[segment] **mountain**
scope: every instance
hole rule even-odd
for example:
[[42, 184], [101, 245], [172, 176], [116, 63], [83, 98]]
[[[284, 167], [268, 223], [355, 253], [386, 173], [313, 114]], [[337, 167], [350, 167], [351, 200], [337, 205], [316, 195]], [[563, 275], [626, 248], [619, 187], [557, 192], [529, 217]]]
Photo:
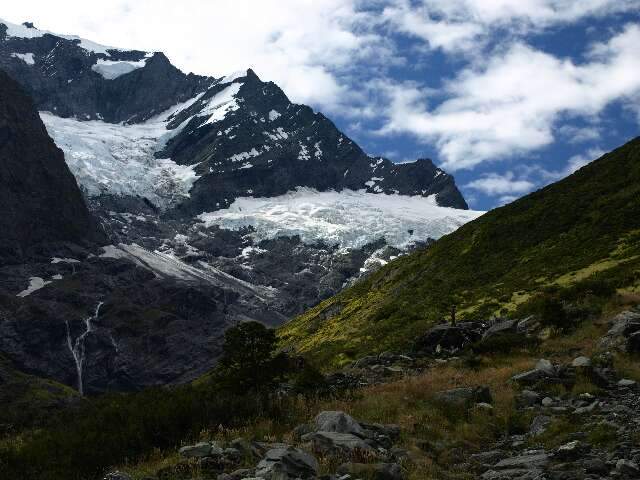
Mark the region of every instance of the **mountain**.
[[293, 320], [281, 329], [282, 343], [299, 352], [323, 361], [325, 365], [344, 363], [367, 354], [410, 345], [431, 326], [449, 317], [452, 306], [457, 306], [459, 318], [465, 320], [484, 320], [518, 310], [546, 289], [570, 286], [594, 278], [607, 283], [621, 292], [637, 293], [640, 288], [640, 139], [636, 139], [594, 161], [567, 178], [500, 208], [493, 210], [437, 241], [427, 251], [420, 251], [394, 261], [362, 281]]
[[62, 151], [57, 148], [49, 136], [29, 97], [16, 82], [0, 70], [0, 212], [0, 263], [20, 261], [31, 247], [48, 242], [80, 242], [99, 239], [101, 235], [85, 204], [75, 179], [66, 165]]
[[0, 20], [0, 67], [10, 73], [32, 94], [50, 135], [61, 149], [86, 198], [92, 213], [99, 217], [113, 244], [138, 245], [148, 250], [170, 256], [197, 269], [213, 267], [246, 282], [278, 290], [273, 308], [287, 318], [339, 291], [345, 285], [408, 249], [421, 247], [482, 213], [470, 211], [451, 176], [426, 159], [399, 165], [379, 157], [370, 157], [323, 115], [306, 106], [293, 104], [276, 84], [262, 81], [251, 69], [221, 78], [182, 74], [162, 53], [112, 49], [81, 38], [38, 30], [31, 24], [16, 25]]
[[158, 144], [152, 153], [159, 159], [171, 158], [177, 165], [191, 167], [197, 178], [183, 208], [195, 213], [227, 207], [239, 196], [275, 196], [300, 186], [322, 190], [364, 189], [369, 192], [427, 196], [435, 195], [438, 205], [467, 209], [467, 204], [455, 185], [453, 178], [425, 159], [410, 164], [396, 165], [386, 159], [369, 157], [325, 117], [306, 106], [292, 104], [279, 87], [271, 82], [262, 82], [251, 69], [219, 79], [182, 73], [161, 53], [122, 50], [102, 46], [82, 39], [41, 31], [30, 25], [16, 25], [0, 20], [0, 67], [20, 81], [34, 98], [39, 110], [52, 112], [56, 117], [103, 121], [109, 123], [140, 124], [159, 115], [168, 122], [164, 130], [166, 145]]
[[[64, 154], [67, 165], [77, 181], [89, 211], [98, 220], [107, 239], [87, 245], [72, 237], [57, 249], [40, 248], [26, 261], [0, 264], [0, 352], [13, 369], [74, 387], [82, 393], [139, 389], [148, 386], [187, 382], [209, 370], [219, 356], [223, 332], [231, 325], [252, 319], [276, 327], [407, 251], [425, 248], [435, 239], [483, 213], [469, 210], [452, 177], [426, 159], [398, 166], [381, 157], [370, 157], [323, 115], [306, 106], [295, 104], [272, 82], [263, 82], [251, 69], [219, 79], [180, 72], [162, 53], [112, 49], [81, 38], [42, 31], [29, 24], [15, 25], [0, 20], [0, 66], [30, 94], [46, 130]], [[46, 179], [37, 178], [39, 187], [46, 188]], [[60, 214], [48, 217], [59, 226]], [[45, 204], [54, 206], [63, 196]], [[15, 150], [11, 162], [21, 157]], [[75, 225], [69, 220], [60, 229]]]

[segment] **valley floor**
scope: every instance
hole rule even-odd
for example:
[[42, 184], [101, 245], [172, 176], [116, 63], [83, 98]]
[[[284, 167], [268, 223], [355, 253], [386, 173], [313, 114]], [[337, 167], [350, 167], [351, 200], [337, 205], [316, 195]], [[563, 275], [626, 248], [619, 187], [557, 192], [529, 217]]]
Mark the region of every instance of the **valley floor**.
[[[539, 346], [477, 355], [445, 356], [438, 358], [413, 358], [390, 354], [366, 358], [330, 378], [338, 383], [347, 379], [369, 385], [334, 398], [299, 398], [289, 406], [285, 418], [276, 421], [266, 418], [232, 429], [212, 427], [190, 441], [213, 442], [221, 446], [239, 446], [239, 437], [254, 445], [254, 457], [236, 465], [236, 473], [218, 475], [207, 471], [207, 458], [186, 458], [175, 451], [155, 452], [142, 461], [122, 465], [118, 468], [135, 479], [156, 478], [203, 478], [235, 479], [251, 477], [260, 458], [263, 466], [274, 449], [291, 446], [316, 454], [322, 478], [427, 479], [563, 479], [638, 478], [640, 455], [640, 425], [637, 413], [640, 406], [640, 363], [637, 358], [603, 347], [608, 330], [625, 318], [640, 319], [640, 315], [628, 309], [639, 301], [635, 296], [618, 297], [601, 318], [583, 322], [573, 333], [552, 335]], [[366, 458], [369, 468], [362, 467], [363, 459], [350, 458], [348, 447], [339, 455], [318, 440], [313, 418], [322, 411], [343, 411], [359, 421], [399, 427], [399, 435], [393, 443]], [[392, 463], [401, 466], [398, 472], [391, 467]], [[334, 447], [342, 440], [334, 437]]]

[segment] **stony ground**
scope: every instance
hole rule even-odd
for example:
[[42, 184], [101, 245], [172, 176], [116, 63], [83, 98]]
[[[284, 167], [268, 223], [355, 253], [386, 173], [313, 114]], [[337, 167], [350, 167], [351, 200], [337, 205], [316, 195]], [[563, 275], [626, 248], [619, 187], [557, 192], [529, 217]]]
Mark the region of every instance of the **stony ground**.
[[[308, 412], [311, 422], [299, 425], [279, 441], [267, 441], [269, 436], [210, 440], [181, 448], [173, 462], [158, 469], [149, 477], [116, 472], [107, 476], [107, 480], [127, 480], [131, 478], [240, 480], [245, 479], [281, 480], [296, 479], [354, 480], [359, 479], [391, 480], [432, 478], [500, 480], [515, 479], [537, 480], [640, 479], [640, 389], [636, 381], [624, 376], [629, 371], [638, 371], [638, 358], [634, 353], [640, 326], [640, 311], [629, 310], [612, 317], [604, 326], [605, 336], [589, 339], [588, 355], [565, 356], [563, 361], [540, 359], [529, 369], [518, 369], [521, 362], [515, 359], [505, 378], [481, 384], [475, 379], [491, 377], [480, 370], [478, 374], [463, 381], [466, 386], [437, 390], [438, 385], [458, 384], [458, 379], [443, 382], [442, 377], [462, 370], [460, 355], [471, 341], [478, 345], [507, 334], [521, 339], [541, 334], [540, 327], [533, 319], [476, 324], [440, 325], [425, 334], [414, 351], [366, 357], [328, 378], [332, 387], [364, 392], [364, 400], [353, 401], [374, 405], [377, 411], [389, 409], [385, 402], [395, 403], [396, 419], [414, 419], [413, 425], [403, 420], [396, 424], [367, 423], [339, 410]], [[465, 430], [494, 428], [505, 415], [505, 397], [509, 402], [508, 426], [491, 435], [482, 432], [480, 444], [470, 445], [471, 435], [458, 432], [457, 444], [443, 433], [448, 427], [443, 417], [429, 416], [431, 425], [418, 425], [415, 398], [426, 398], [426, 409], [465, 417], [456, 428]], [[616, 359], [620, 354], [631, 361], [627, 368], [619, 368]], [[354, 406], [343, 400], [346, 409]]]

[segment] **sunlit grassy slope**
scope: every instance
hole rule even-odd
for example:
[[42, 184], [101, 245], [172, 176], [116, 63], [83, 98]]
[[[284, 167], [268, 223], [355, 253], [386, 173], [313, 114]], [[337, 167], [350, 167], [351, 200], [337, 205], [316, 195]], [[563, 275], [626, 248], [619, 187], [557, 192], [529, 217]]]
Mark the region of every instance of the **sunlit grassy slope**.
[[294, 319], [280, 330], [281, 343], [313, 358], [326, 367], [337, 366], [368, 353], [405, 348], [432, 324], [447, 316], [452, 306], [456, 304], [460, 318], [487, 318], [495, 313], [512, 311], [542, 288], [555, 283], [565, 286], [593, 275], [612, 281], [619, 288], [638, 289], [640, 264], [640, 137], [592, 162], [567, 178], [505, 206], [492, 211], [436, 242], [432, 248], [396, 260], [368, 278]]

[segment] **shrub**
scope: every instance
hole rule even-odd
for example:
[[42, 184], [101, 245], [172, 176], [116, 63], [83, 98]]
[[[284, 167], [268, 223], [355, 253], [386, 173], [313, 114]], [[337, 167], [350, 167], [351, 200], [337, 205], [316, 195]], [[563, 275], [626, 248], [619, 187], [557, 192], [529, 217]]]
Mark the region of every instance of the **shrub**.
[[226, 330], [223, 348], [223, 355], [220, 360], [215, 377], [220, 384], [239, 394], [248, 391], [257, 392], [274, 385], [289, 369], [289, 359], [284, 353], [277, 354], [277, 340], [274, 331], [257, 322], [247, 322]]

